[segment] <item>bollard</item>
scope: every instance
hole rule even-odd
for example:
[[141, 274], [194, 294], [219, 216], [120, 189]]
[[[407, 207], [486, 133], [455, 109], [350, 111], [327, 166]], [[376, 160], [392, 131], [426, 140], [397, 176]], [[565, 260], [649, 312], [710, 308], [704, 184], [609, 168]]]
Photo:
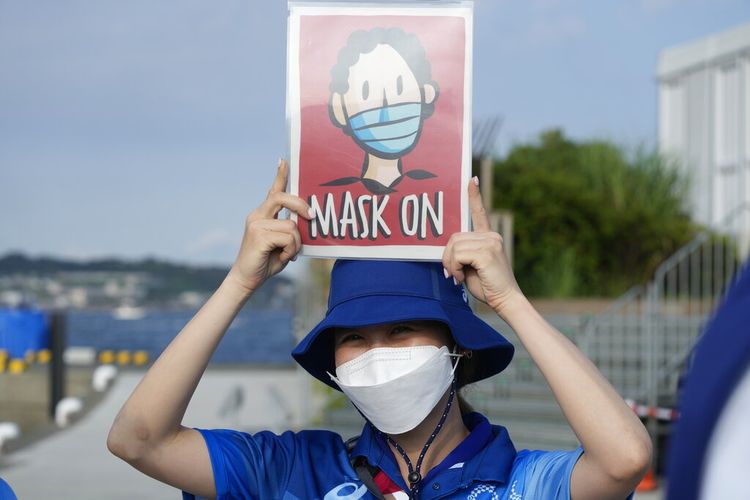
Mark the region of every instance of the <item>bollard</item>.
[[54, 414], [55, 423], [60, 427], [66, 427], [72, 423], [79, 415], [83, 409], [83, 405], [81, 399], [72, 397], [66, 397], [59, 401], [56, 407], [55, 416]]
[[21, 435], [20, 429], [17, 423], [11, 422], [0, 422], [0, 455], [2, 455], [5, 447], [5, 443], [14, 440], [18, 439]]
[[113, 364], [115, 359], [114, 351], [110, 350], [103, 350], [99, 355], [99, 362], [102, 364]]
[[148, 363], [148, 357], [149, 359], [148, 353], [147, 351], [139, 350], [141, 351], [136, 351], [133, 356], [133, 364], [137, 366], [142, 366]]
[[116, 359], [118, 364], [122, 366], [127, 365], [130, 363], [131, 359], [131, 355], [129, 351], [125, 350], [122, 350], [117, 353]]
[[109, 364], [98, 366], [94, 371], [92, 379], [92, 387], [98, 392], [103, 392], [112, 384], [117, 375], [118, 370], [114, 365]]
[[10, 360], [8, 368], [8, 373], [13, 375], [22, 373], [26, 370], [27, 366], [24, 360], [19, 358], [14, 358]]
[[52, 355], [50, 350], [48, 349], [41, 349], [37, 354], [37, 362], [40, 364], [47, 364], [50, 362], [51, 358]]

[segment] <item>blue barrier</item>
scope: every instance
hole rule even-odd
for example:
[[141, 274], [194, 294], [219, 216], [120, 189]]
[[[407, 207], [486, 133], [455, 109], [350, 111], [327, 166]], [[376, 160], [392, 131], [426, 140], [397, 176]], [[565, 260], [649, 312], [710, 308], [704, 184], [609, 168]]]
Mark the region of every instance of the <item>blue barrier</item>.
[[28, 350], [36, 351], [49, 348], [50, 333], [47, 315], [43, 311], [24, 309], [0, 309], [0, 349], [6, 350], [11, 358], [23, 358]]

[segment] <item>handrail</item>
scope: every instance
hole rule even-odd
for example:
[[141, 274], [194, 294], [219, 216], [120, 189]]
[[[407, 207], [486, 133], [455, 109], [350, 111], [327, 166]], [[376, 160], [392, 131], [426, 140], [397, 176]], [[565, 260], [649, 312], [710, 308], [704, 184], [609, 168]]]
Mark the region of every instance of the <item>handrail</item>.
[[624, 306], [628, 305], [639, 297], [642, 293], [644, 289], [642, 285], [634, 285], [624, 293], [616, 299], [602, 311], [590, 318], [586, 320], [583, 330], [583, 334], [577, 346], [588, 356], [592, 339], [595, 334], [596, 328], [603, 322], [603, 318], [611, 316], [618, 310]]
[[711, 235], [716, 233], [716, 229], [726, 228], [729, 225], [743, 212], [750, 211], [750, 203], [743, 202], [728, 213], [714, 228], [705, 230], [698, 234], [689, 242], [679, 249], [657, 267], [652, 281], [657, 281], [667, 273], [669, 268], [675, 262], [681, 260], [683, 256], [688, 255], [708, 239]]
[[[578, 346], [602, 369], [615, 369], [611, 356], [614, 342], [622, 342], [622, 335], [639, 335], [637, 341], [641, 347], [642, 373], [636, 374], [638, 388], [626, 395], [640, 399], [645, 398], [655, 404], [661, 386], [682, 367], [698, 336], [698, 326], [680, 317], [683, 313], [676, 309], [671, 315], [664, 308], [687, 297], [689, 301], [694, 290], [689, 285], [698, 282], [698, 305], [707, 300], [714, 304], [731, 280], [732, 273], [735, 269], [734, 253], [727, 264], [728, 253], [710, 253], [718, 251], [709, 246], [713, 235], [732, 229], [741, 216], [750, 211], [750, 202], [743, 202], [727, 213], [717, 225], [702, 231], [677, 250], [657, 267], [647, 285], [636, 285], [620, 296], [605, 309], [587, 320], [583, 326]], [[679, 336], [686, 329], [696, 328], [694, 332], [682, 337], [687, 344], [668, 344], [667, 351], [662, 352], [658, 342], [665, 342], [663, 332], [676, 330]], [[592, 352], [597, 335], [603, 335], [605, 354], [605, 359], [596, 359], [596, 353]], [[613, 327], [612, 319], [619, 315], [628, 318]], [[688, 315], [695, 320], [696, 316], [689, 308], [695, 307], [687, 303]], [[701, 305], [697, 318], [704, 317], [705, 313]], [[705, 259], [706, 251], [710, 261], [704, 262], [701, 258]], [[638, 370], [636, 365], [629, 370]]]

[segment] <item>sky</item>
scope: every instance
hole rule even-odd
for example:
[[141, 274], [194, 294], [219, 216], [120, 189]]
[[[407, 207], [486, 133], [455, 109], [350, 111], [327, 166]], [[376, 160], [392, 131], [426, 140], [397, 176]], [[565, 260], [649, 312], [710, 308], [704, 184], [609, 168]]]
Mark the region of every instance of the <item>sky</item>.
[[[231, 264], [241, 240], [245, 216], [263, 200], [274, 176], [277, 159], [287, 153], [287, 134], [285, 116], [287, 3], [282, 0], [87, 0], [0, 0], [0, 256], [11, 251], [79, 259], [110, 256], [134, 259], [148, 256], [196, 264]], [[475, 120], [501, 114], [504, 120], [495, 149], [502, 156], [514, 144], [532, 141], [545, 129], [560, 127], [575, 139], [606, 138], [627, 146], [655, 143], [657, 124], [655, 70], [659, 50], [750, 22], [750, 3], [746, 0], [475, 0], [473, 109]]]

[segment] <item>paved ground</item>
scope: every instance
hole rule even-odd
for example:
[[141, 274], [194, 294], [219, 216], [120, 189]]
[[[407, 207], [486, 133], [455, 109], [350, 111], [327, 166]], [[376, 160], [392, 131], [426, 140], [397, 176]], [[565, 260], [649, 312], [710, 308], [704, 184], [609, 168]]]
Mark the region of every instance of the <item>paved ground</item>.
[[634, 500], [663, 500], [665, 497], [664, 492], [662, 488], [653, 492], [643, 493], [638, 493], [634, 496]]
[[[58, 432], [35, 444], [4, 457], [0, 462], [0, 474], [13, 488], [20, 499], [129, 499], [157, 499], [180, 498], [179, 491], [150, 479], [110, 454], [106, 448], [106, 436], [116, 413], [142, 376], [142, 372], [126, 372], [119, 375], [116, 383], [101, 403], [80, 421], [68, 429]], [[201, 381], [185, 419], [185, 424], [211, 428], [288, 428], [296, 425], [300, 417], [301, 406], [292, 403], [305, 400], [296, 370], [209, 370]]]

